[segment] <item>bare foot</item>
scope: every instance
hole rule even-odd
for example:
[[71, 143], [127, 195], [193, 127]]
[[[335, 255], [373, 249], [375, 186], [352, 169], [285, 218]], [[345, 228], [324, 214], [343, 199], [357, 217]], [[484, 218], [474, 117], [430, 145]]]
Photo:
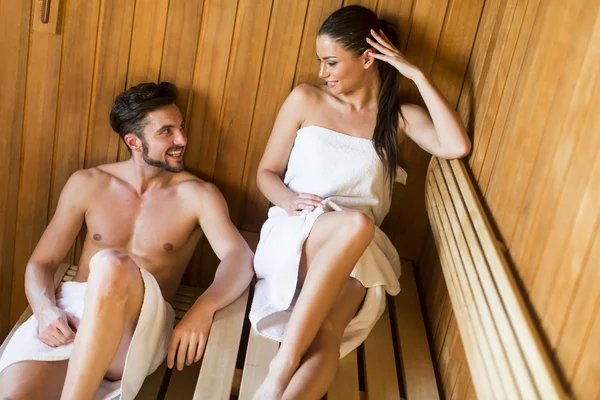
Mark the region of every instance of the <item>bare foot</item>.
[[281, 357], [276, 356], [271, 362], [269, 366], [269, 371], [265, 379], [254, 395], [253, 400], [281, 400], [284, 392], [297, 368], [297, 363], [290, 363], [289, 361], [280, 359]]

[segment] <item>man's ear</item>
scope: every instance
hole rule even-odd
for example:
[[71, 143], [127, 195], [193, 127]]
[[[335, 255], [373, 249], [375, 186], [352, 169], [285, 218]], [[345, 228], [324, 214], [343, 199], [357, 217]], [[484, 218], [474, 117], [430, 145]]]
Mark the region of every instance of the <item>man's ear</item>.
[[125, 142], [132, 151], [142, 151], [142, 144], [140, 138], [136, 135], [132, 133], [127, 133], [124, 137]]
[[374, 65], [376, 58], [372, 56], [372, 54], [376, 54], [376, 50], [372, 49], [374, 48], [369, 48], [363, 52], [362, 58], [363, 60], [363, 65], [364, 69], [367, 69]]

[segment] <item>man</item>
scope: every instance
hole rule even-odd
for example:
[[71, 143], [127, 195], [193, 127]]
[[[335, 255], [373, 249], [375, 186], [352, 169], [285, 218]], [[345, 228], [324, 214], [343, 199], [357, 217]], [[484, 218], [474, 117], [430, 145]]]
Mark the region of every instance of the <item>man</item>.
[[[254, 274], [252, 267], [253, 254], [229, 218], [226, 203], [217, 188], [184, 170], [183, 157], [186, 145], [183, 118], [175, 102], [177, 91], [174, 85], [165, 82], [140, 84], [119, 95], [112, 107], [110, 118], [111, 126], [122, 138], [132, 155], [129, 160], [78, 171], [71, 176], [61, 194], [55, 214], [36, 247], [26, 268], [26, 294], [34, 314], [13, 337], [0, 361], [0, 398], [33, 398], [92, 399], [100, 386], [98, 393], [129, 399], [134, 397], [146, 376], [154, 371], [163, 360], [168, 349], [167, 366], [181, 368], [201, 359], [214, 313], [232, 302], [247, 288]], [[192, 306], [171, 335], [175, 313], [167, 302], [173, 298], [196, 245], [203, 233], [221, 261], [213, 283]], [[77, 273], [72, 282], [63, 283], [55, 293], [52, 276], [85, 223], [87, 231]]]

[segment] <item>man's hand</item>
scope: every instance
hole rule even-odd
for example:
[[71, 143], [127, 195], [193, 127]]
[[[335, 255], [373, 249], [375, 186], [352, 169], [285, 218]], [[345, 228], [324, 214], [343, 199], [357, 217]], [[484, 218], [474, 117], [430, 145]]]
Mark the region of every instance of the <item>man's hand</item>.
[[199, 299], [184, 316], [175, 328], [173, 334], [172, 338], [166, 349], [168, 353], [167, 358], [167, 364], [168, 368], [173, 368], [176, 361], [179, 372], [183, 369], [184, 363], [188, 366], [200, 360], [203, 354], [214, 316], [214, 310]]
[[72, 342], [75, 337], [75, 333], [79, 324], [78, 319], [73, 315], [57, 307], [52, 307], [44, 310], [35, 316], [39, 324], [38, 332], [38, 338], [44, 343], [52, 347], [57, 347]]

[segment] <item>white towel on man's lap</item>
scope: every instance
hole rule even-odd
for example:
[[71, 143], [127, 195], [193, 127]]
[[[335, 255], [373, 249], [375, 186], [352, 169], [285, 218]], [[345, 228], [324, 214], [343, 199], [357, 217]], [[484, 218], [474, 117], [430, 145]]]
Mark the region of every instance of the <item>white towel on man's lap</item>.
[[[113, 381], [103, 380], [94, 399], [114, 399], [120, 395], [121, 400], [133, 399], [141, 387], [145, 378], [157, 369], [166, 356], [165, 346], [171, 338], [174, 320], [174, 312], [171, 306], [164, 300], [159, 286], [152, 274], [144, 269], [140, 268], [145, 288], [142, 306], [136, 327], [127, 352], [125, 367], [121, 381]], [[19, 327], [9, 342], [0, 360], [0, 372], [8, 366], [17, 362], [29, 360], [46, 361], [57, 361], [69, 359], [72, 351], [73, 343], [57, 347], [48, 346], [38, 339], [38, 321], [32, 316]], [[57, 306], [81, 319], [84, 307], [84, 296], [88, 282], [62, 282], [56, 294]]]
[[[360, 258], [350, 275], [359, 280], [368, 289], [362, 307], [345, 330], [340, 351], [342, 358], [363, 342], [385, 309], [387, 293], [395, 296], [399, 291], [400, 259], [392, 243], [379, 228], [391, 205], [390, 187], [386, 178], [383, 165], [374, 148], [371, 140], [347, 135], [318, 126], [308, 126], [298, 131], [290, 156], [284, 182], [294, 193], [312, 193], [325, 199], [321, 206], [312, 211], [303, 211], [300, 216], [290, 216], [282, 208], [272, 207], [262, 228], [254, 262], [257, 278], [250, 317], [253, 327], [262, 335], [281, 341], [298, 294], [296, 290], [299, 263], [303, 246], [317, 217], [325, 212], [351, 209], [361, 211], [375, 223], [375, 232], [373, 240]], [[406, 181], [406, 172], [399, 168], [397, 181]]]

